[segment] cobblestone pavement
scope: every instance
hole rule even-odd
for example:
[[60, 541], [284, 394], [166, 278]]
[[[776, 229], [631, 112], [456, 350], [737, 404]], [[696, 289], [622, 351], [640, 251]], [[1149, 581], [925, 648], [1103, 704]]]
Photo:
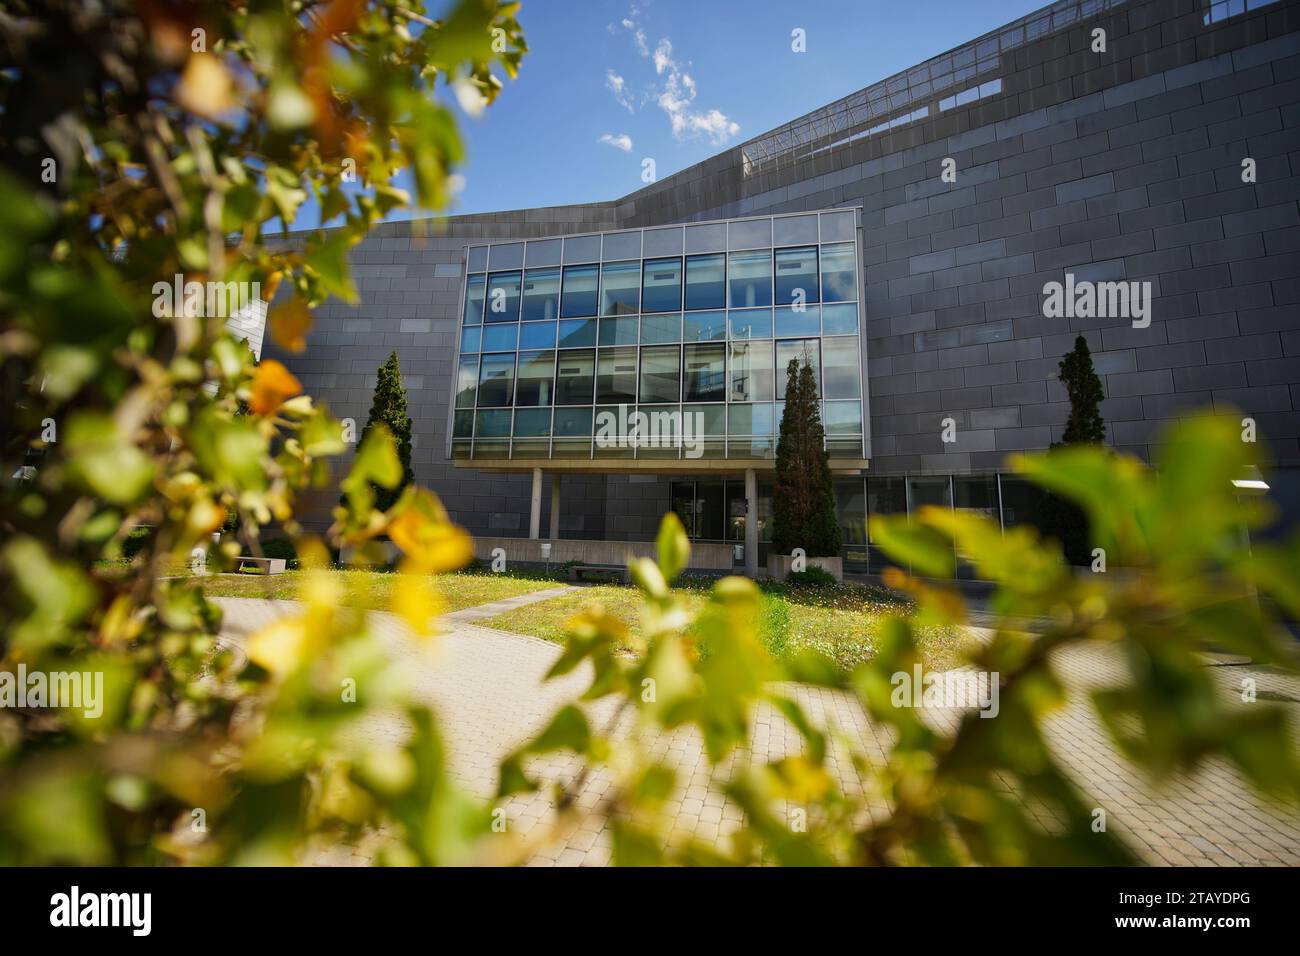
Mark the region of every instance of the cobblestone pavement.
[[[1064, 766], [1107, 812], [1107, 824], [1153, 865], [1300, 865], [1300, 812], [1266, 802], [1252, 793], [1229, 765], [1214, 762], [1191, 777], [1176, 778], [1155, 789], [1135, 774], [1113, 748], [1086, 704], [1085, 691], [1115, 679], [1121, 668], [1103, 649], [1087, 648], [1062, 654], [1057, 663], [1070, 691], [1070, 703], [1051, 719], [1047, 733]], [[475, 625], [471, 622], [566, 591], [562, 588], [464, 610], [447, 617], [433, 652], [416, 644], [392, 615], [374, 613], [374, 625], [392, 653], [410, 661], [415, 687], [434, 703], [449, 750], [452, 773], [466, 790], [488, 800], [495, 790], [497, 761], [543, 724], [561, 704], [577, 697], [589, 678], [583, 669], [552, 682], [542, 679], [561, 650], [556, 644]], [[677, 770], [681, 786], [665, 806], [677, 829], [711, 840], [725, 839], [741, 820], [740, 810], [725, 799], [716, 783], [736, 768], [726, 765], [712, 771], [693, 730], [659, 734], [641, 743]], [[532, 844], [528, 861], [534, 865], [605, 864], [609, 860], [610, 837], [597, 815], [584, 813], [564, 834], [554, 831], [552, 800], [544, 792], [516, 797], [503, 804], [510, 834]], [[792, 692], [815, 724], [835, 727], [871, 758], [882, 759], [890, 741], [885, 730], [872, 726], [853, 698], [838, 692], [800, 686]], [[236, 644], [272, 619], [296, 609], [292, 602], [218, 597], [225, 612], [223, 635]], [[800, 737], [782, 716], [765, 707], [757, 716], [750, 741], [755, 756], [772, 760], [800, 750]], [[1244, 676], [1256, 679], [1260, 695], [1300, 698], [1300, 681], [1245, 666], [1215, 666], [1226, 693], [1238, 693]], [[570, 757], [541, 758], [528, 765], [541, 779], [572, 778], [576, 765]], [[611, 784], [607, 773], [591, 774], [576, 803], [587, 811], [596, 806]], [[834, 747], [828, 761], [849, 793], [858, 789], [856, 775], [842, 750]], [[323, 863], [368, 863], [371, 851], [363, 844], [314, 861]], [[960, 714], [956, 710], [927, 709], [926, 714], [939, 728], [954, 729]], [[598, 702], [588, 710], [594, 726], [603, 726], [613, 717], [610, 702]], [[402, 727], [382, 722], [365, 730], [377, 739], [401, 737]]]

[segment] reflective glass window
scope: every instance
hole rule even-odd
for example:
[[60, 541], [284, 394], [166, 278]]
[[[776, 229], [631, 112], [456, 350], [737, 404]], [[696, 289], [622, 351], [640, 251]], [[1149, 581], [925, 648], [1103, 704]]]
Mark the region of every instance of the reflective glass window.
[[850, 243], [823, 245], [821, 249], [821, 271], [822, 301], [829, 302], [848, 301], [857, 300], [857, 287], [854, 244]]
[[489, 325], [483, 328], [483, 351], [502, 351], [513, 350], [517, 347], [518, 337], [518, 324]]
[[641, 231], [635, 230], [630, 232], [607, 234], [603, 235], [603, 246], [602, 259], [607, 260], [634, 259], [640, 258], [642, 254]]
[[858, 326], [857, 305], [853, 303], [831, 304], [822, 306], [822, 335], [857, 334], [859, 330]]
[[791, 360], [796, 359], [803, 365], [812, 365], [818, 385], [817, 394], [821, 395], [818, 340], [814, 339], [777, 341], [776, 364], [776, 393], [778, 399], [784, 399], [788, 377], [788, 368]]
[[512, 403], [515, 354], [482, 355], [479, 379], [478, 407], [508, 406]]
[[637, 349], [601, 349], [598, 356], [596, 398], [597, 403], [632, 403], [636, 401], [637, 381]]
[[511, 428], [512, 414], [511, 409], [501, 409], [497, 410], [480, 410], [476, 413], [475, 436], [481, 438], [494, 438], [509, 437]]
[[772, 243], [771, 219], [766, 218], [752, 220], [734, 221], [728, 223], [728, 249], [745, 249], [761, 247], [770, 247]]
[[574, 437], [585, 436], [590, 437], [592, 433], [593, 411], [589, 406], [585, 408], [556, 408], [554, 415], [554, 425], [553, 434], [557, 437]]
[[463, 322], [467, 325], [478, 324], [482, 322], [484, 306], [486, 282], [486, 277], [481, 274], [478, 275], [470, 275], [467, 280]]
[[726, 339], [726, 313], [722, 311], [686, 313], [684, 325], [684, 337], [686, 341], [721, 341]]
[[732, 342], [729, 347], [728, 378], [728, 401], [739, 402], [770, 401], [774, 396], [773, 359], [773, 342], [764, 340]]
[[453, 438], [472, 438], [475, 412], [471, 409], [458, 409], [454, 412], [453, 425]]
[[676, 346], [645, 348], [641, 349], [640, 386], [639, 402], [675, 402], [679, 401], [680, 381], [680, 349]]
[[554, 396], [555, 353], [551, 351], [529, 353], [525, 352], [519, 354], [515, 404], [519, 406], [548, 406], [552, 404]]
[[724, 222], [698, 225], [687, 225], [685, 231], [685, 251], [689, 253], [719, 251], [726, 250], [726, 226]]
[[481, 327], [467, 327], [462, 330], [460, 352], [463, 353], [472, 353], [480, 351], [481, 335], [482, 330]]
[[520, 268], [524, 263], [524, 242], [505, 242], [493, 244], [489, 248], [489, 255], [488, 270], [495, 271]]
[[563, 259], [564, 263], [573, 263], [594, 262], [600, 260], [601, 248], [601, 235], [589, 235], [587, 236], [572, 236], [564, 238]]
[[597, 330], [596, 319], [560, 321], [559, 326], [559, 345], [563, 348], [592, 347], [596, 346]]
[[526, 349], [555, 348], [557, 331], [556, 322], [535, 322], [533, 323], [524, 323], [520, 328], [520, 349]]
[[558, 239], [528, 240], [525, 256], [525, 265], [529, 267], [540, 266], [555, 266], [560, 264], [562, 240]]
[[819, 301], [817, 258], [817, 246], [810, 246], [788, 249], [778, 249], [775, 253], [775, 301], [778, 306], [799, 303], [814, 303]]
[[485, 318], [486, 322], [512, 322], [518, 320], [519, 315], [522, 273], [516, 272], [489, 273]]
[[829, 435], [862, 435], [861, 403], [856, 401], [830, 401], [824, 403], [823, 416], [825, 432]]
[[837, 337], [822, 340], [822, 350], [824, 398], [861, 398], [861, 376], [857, 337]]
[[770, 250], [729, 253], [728, 276], [730, 303], [731, 308], [765, 307], [772, 305], [772, 254]]
[[773, 218], [774, 245], [783, 246], [799, 244], [815, 244], [818, 240], [818, 223], [816, 214], [780, 217]]
[[798, 309], [791, 307], [778, 307], [775, 311], [775, 334], [779, 337], [815, 337], [821, 334], [820, 313], [820, 306], [813, 305]]
[[680, 342], [682, 337], [682, 316], [678, 314], [656, 314], [642, 316], [640, 323], [640, 341], [644, 344], [655, 343]]
[[725, 256], [721, 254], [686, 257], [686, 270], [685, 308], [689, 310], [708, 309], [721, 309], [726, 307]]
[[684, 389], [683, 400], [693, 402], [725, 401], [725, 346], [721, 344], [689, 344], [684, 347]]
[[668, 312], [681, 310], [681, 283], [682, 261], [679, 257], [667, 259], [648, 259], [644, 261], [642, 304], [642, 312]]
[[551, 408], [518, 408], [515, 412], [513, 431], [515, 437], [541, 437], [550, 435], [551, 423]]
[[595, 351], [589, 348], [580, 350], [563, 350], [558, 353], [556, 385], [556, 403], [570, 405], [592, 404], [593, 392]]
[[734, 339], [768, 338], [772, 336], [773, 317], [771, 309], [733, 311], [729, 313], [730, 337]]
[[605, 263], [602, 268], [601, 291], [601, 316], [627, 315], [636, 314], [639, 310], [639, 294], [641, 275], [640, 261]]
[[627, 345], [637, 344], [638, 320], [636, 316], [600, 318], [599, 341], [600, 346]]
[[522, 316], [523, 321], [536, 320], [555, 320], [558, 316], [560, 285], [560, 270], [555, 268], [529, 270], [525, 274], [523, 291]]
[[479, 356], [462, 357], [459, 366], [457, 380], [457, 390], [455, 404], [456, 408], [473, 408], [476, 402], [478, 376]]
[[561, 303], [561, 317], [565, 318], [597, 315], [599, 268], [595, 265], [565, 267], [563, 271], [563, 291]]
[[681, 225], [661, 228], [644, 230], [643, 239], [644, 249], [643, 254], [647, 257], [681, 254], [683, 250], [683, 231]]
[[756, 404], [733, 404], [728, 407], [728, 434], [745, 436], [752, 435], [774, 435], [776, 421], [773, 404], [767, 403], [758, 403]]
[[692, 420], [691, 424], [692, 434], [715, 436], [726, 434], [726, 406], [721, 404], [682, 405], [683, 416], [690, 416]]
[[821, 215], [820, 236], [822, 242], [841, 240], [852, 240], [856, 229], [855, 212], [844, 212], [826, 213]]

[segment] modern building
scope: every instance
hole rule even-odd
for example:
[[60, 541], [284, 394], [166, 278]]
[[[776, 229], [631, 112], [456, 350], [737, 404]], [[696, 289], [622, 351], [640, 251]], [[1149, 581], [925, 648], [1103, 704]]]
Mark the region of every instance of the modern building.
[[[523, 542], [553, 540], [565, 555], [609, 553], [598, 542], [649, 542], [666, 510], [682, 514], [705, 567], [762, 567], [786, 363], [794, 356], [816, 367], [849, 568], [877, 568], [864, 517], [932, 504], [981, 510], [1008, 524], [1035, 520], [1036, 494], [1004, 469], [1008, 452], [1045, 448], [1060, 436], [1069, 407], [1056, 367], [1079, 333], [1087, 337], [1103, 384], [1109, 444], [1148, 459], [1160, 427], [1195, 408], [1233, 408], [1254, 420], [1276, 463], [1264, 474], [1293, 523], [1300, 490], [1300, 0], [1064, 0], [615, 201], [383, 225], [352, 252], [361, 303], [324, 305], [302, 356], [267, 347], [337, 414], [365, 421], [377, 367], [396, 348], [410, 395], [416, 480], [433, 488], [486, 551], [508, 539], [525, 560], [536, 555]], [[1052, 308], [1052, 287], [1093, 287], [1110, 306]], [[325, 492], [314, 515], [321, 526], [337, 492]]]

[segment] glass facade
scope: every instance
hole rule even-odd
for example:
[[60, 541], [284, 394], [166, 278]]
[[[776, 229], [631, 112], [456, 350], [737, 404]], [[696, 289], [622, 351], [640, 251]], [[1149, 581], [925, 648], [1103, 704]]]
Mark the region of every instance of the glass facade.
[[[813, 366], [821, 393], [829, 454], [840, 459], [863, 459], [863, 368], [856, 231], [844, 227], [854, 214], [841, 210], [473, 246], [468, 250], [453, 413], [452, 452], [454, 458], [682, 458], [772, 459], [789, 363], [794, 357]], [[607, 413], [690, 416], [693, 433], [706, 439], [687, 448], [603, 446], [600, 424]]]

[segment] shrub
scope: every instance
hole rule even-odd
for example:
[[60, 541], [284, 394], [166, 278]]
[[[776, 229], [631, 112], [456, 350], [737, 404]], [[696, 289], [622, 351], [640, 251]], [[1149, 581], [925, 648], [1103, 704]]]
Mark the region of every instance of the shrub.
[[137, 526], [131, 530], [123, 541], [122, 546], [122, 554], [124, 558], [131, 559], [149, 546], [153, 537], [154, 529], [146, 526]]
[[833, 575], [819, 567], [811, 566], [802, 571], [789, 573], [785, 580], [788, 585], [799, 588], [838, 588], [840, 584]]
[[287, 562], [286, 567], [296, 569], [299, 565], [297, 549], [289, 538], [278, 537], [259, 542], [264, 557], [272, 559], [283, 559]]

